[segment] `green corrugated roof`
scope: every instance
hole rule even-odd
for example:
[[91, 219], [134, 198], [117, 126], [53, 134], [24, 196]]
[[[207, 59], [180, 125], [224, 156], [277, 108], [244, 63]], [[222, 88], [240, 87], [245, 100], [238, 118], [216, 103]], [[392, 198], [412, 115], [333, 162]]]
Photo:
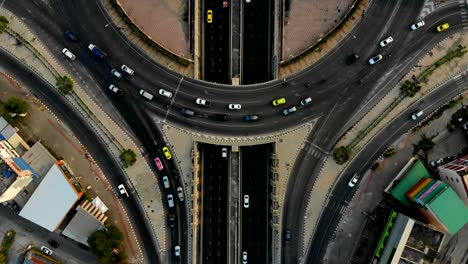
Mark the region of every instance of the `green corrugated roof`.
[[454, 234], [466, 224], [468, 223], [468, 209], [453, 190], [453, 189], [449, 187], [443, 191], [430, 202], [426, 206], [430, 206], [432, 210], [439, 218], [444, 224], [452, 235]]
[[390, 194], [402, 203], [410, 208], [414, 208], [416, 205], [412, 201], [405, 197], [405, 193], [413, 187], [420, 179], [425, 178], [432, 178], [421, 161], [419, 159], [407, 172], [405, 176], [401, 180], [390, 192]]

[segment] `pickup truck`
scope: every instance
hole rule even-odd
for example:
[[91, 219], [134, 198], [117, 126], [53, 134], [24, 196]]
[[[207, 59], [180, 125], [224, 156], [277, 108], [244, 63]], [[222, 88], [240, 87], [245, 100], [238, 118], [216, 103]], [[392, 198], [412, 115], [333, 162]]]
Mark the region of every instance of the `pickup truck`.
[[89, 46], [88, 47], [91, 52], [96, 56], [101, 59], [103, 59], [107, 57], [107, 54], [101, 50], [96, 46], [93, 44], [89, 44]]

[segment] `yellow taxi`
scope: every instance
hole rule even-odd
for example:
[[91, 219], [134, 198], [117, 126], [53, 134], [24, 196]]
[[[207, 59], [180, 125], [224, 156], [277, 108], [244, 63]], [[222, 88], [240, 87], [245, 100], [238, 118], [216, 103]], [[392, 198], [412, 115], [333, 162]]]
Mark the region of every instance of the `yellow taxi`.
[[173, 157], [172, 156], [170, 152], [168, 147], [163, 147], [162, 150], [167, 160], [169, 160]]
[[207, 13], [207, 23], [212, 23], [213, 18], [213, 14], [212, 10], [208, 10]]
[[438, 26], [437, 27], [437, 31], [440, 32], [445, 30], [449, 28], [449, 23], [445, 23], [443, 24], [442, 24]]
[[279, 98], [272, 101], [273, 106], [276, 106], [281, 105], [286, 103], [286, 99], [284, 98]]

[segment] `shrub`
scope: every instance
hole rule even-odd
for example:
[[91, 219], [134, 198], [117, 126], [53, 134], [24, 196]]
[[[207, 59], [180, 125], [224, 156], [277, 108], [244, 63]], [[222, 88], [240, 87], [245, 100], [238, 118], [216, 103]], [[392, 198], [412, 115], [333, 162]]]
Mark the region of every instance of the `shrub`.
[[342, 147], [335, 148], [335, 149], [333, 152], [333, 157], [337, 164], [341, 165], [342, 164], [349, 160], [349, 156], [350, 152], [349, 149], [344, 146], [340, 146]]
[[60, 92], [65, 95], [69, 94], [73, 89], [73, 81], [70, 77], [66, 76], [61, 76], [57, 78], [57, 86]]
[[9, 23], [8, 19], [4, 16], [0, 16], [0, 33], [1, 33], [7, 29], [9, 24]]
[[126, 168], [132, 165], [136, 162], [136, 155], [134, 151], [130, 149], [126, 149], [128, 150], [123, 151], [120, 156], [120, 160], [121, 160], [125, 168]]
[[374, 162], [371, 167], [372, 172], [373, 171], [377, 170], [380, 166], [380, 163], [378, 162]]
[[393, 156], [396, 152], [394, 148], [392, 147], [388, 148], [384, 153], [384, 157], [387, 157], [385, 158]]

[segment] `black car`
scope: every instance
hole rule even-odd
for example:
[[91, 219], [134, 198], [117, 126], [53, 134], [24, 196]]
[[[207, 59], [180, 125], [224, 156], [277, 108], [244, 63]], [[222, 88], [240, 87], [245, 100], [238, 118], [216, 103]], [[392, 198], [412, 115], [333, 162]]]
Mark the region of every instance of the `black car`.
[[48, 241], [49, 245], [55, 248], [58, 248], [59, 247], [59, 243], [56, 241], [51, 239], [49, 240]]
[[174, 179], [178, 179], [179, 175], [178, 177], [178, 173], [177, 170], [173, 169], [172, 171], [171, 169], [171, 174]]
[[357, 61], [359, 57], [358, 54], [353, 54], [351, 55], [347, 58], [346, 63], [348, 65], [352, 64]]
[[79, 40], [78, 36], [74, 33], [70, 31], [68, 31], [68, 30], [64, 32], [65, 37], [72, 41], [78, 42], [77, 41]]
[[170, 227], [174, 227], [175, 225], [175, 216], [174, 214], [170, 214], [168, 217], [168, 224]]
[[292, 238], [292, 235], [290, 230], [286, 230], [285, 233], [285, 239], [286, 243], [290, 242]]
[[228, 120], [228, 116], [227, 115], [219, 114], [215, 114], [213, 117], [214, 120], [217, 121], [226, 121]]

